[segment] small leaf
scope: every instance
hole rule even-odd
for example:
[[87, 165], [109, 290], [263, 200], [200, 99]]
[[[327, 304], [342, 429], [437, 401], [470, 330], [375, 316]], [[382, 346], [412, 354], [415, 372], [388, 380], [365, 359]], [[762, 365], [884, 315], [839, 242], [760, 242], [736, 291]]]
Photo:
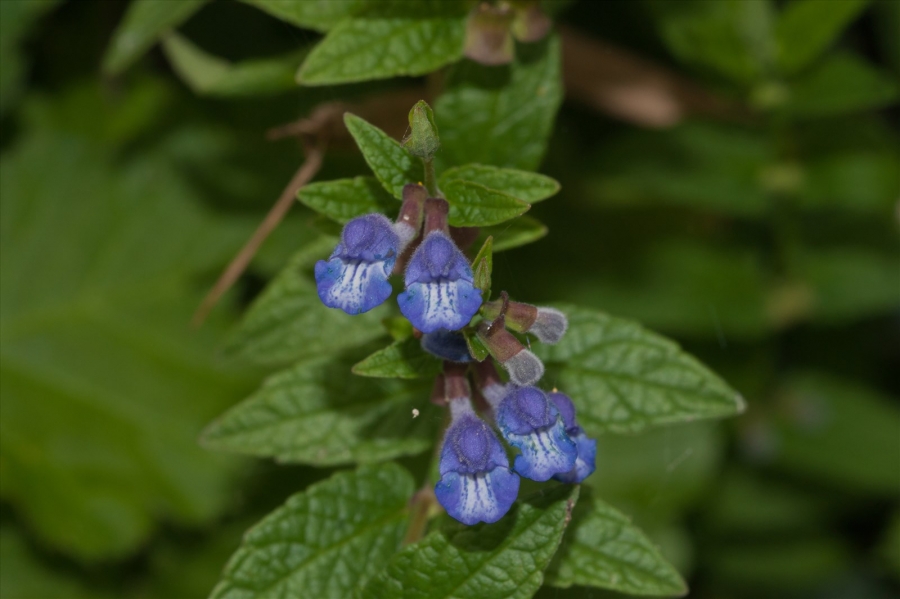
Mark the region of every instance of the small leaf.
[[246, 599], [276, 597], [347, 597], [379, 571], [398, 548], [407, 526], [408, 502], [414, 491], [414, 483], [410, 473], [391, 463], [377, 466], [364, 466], [352, 472], [341, 472], [289, 498], [285, 504], [247, 531], [239, 548], [225, 567], [223, 578], [211, 593], [211, 599]]
[[400, 144], [380, 129], [351, 113], [346, 113], [343, 121], [359, 147], [367, 163], [386, 190], [397, 198], [401, 200], [404, 185], [421, 180], [423, 173], [421, 166]]
[[495, 240], [492, 247], [494, 253], [511, 249], [537, 241], [547, 235], [548, 231], [547, 227], [536, 219], [527, 215], [524, 215], [496, 226], [481, 228], [481, 237], [492, 236]]
[[352, 179], [345, 179], [309, 184], [301, 188], [298, 194], [298, 200], [314, 210], [340, 223], [345, 223], [356, 217], [375, 212], [391, 214], [397, 210], [398, 206], [394, 198], [387, 194], [375, 178], [369, 177], [356, 177]]
[[[320, 466], [381, 461], [404, 455], [417, 454], [431, 447], [440, 417], [430, 417], [437, 410], [428, 401], [430, 383], [356, 377], [350, 374], [350, 367], [364, 355], [357, 351], [345, 357], [307, 359], [268, 378], [256, 393], [227, 412], [207, 428], [202, 439], [206, 447], [264, 457], [273, 457], [278, 461], [310, 464]], [[413, 419], [410, 414], [415, 407], [427, 417]], [[380, 333], [377, 323], [373, 328]]]
[[377, 351], [353, 366], [352, 370], [354, 374], [367, 377], [413, 379], [418, 378], [432, 378], [441, 373], [441, 361], [422, 349], [420, 340], [411, 337], [402, 341], [397, 341], [383, 349]]
[[463, 333], [470, 355], [479, 362], [483, 362], [489, 355], [489, 351], [471, 328], [464, 328]]
[[553, 373], [551, 380], [564, 392], [572, 397], [578, 409], [580, 424], [591, 434], [605, 432], [631, 433], [663, 424], [729, 416], [741, 413], [745, 407], [744, 400], [721, 379], [673, 342], [645, 329], [635, 322], [616, 318], [589, 309], [562, 307], [569, 319], [569, 329], [557, 346], [538, 345], [533, 348]]
[[474, 271], [474, 283], [476, 287], [483, 290], [485, 296], [489, 298], [490, 294], [493, 259], [493, 254], [492, 250], [493, 242], [493, 237], [489, 236], [484, 243], [473, 261]]
[[524, 599], [532, 596], [542, 584], [544, 570], [559, 545], [578, 496], [579, 487], [559, 485], [518, 501], [509, 514], [495, 524], [468, 527], [454, 523], [442, 530], [431, 533], [423, 540], [402, 550], [391, 559], [386, 568], [362, 589], [361, 599], [494, 599]]
[[459, 180], [451, 180], [441, 189], [450, 205], [449, 222], [452, 226], [462, 227], [495, 225], [517, 217], [530, 209], [530, 205], [508, 194], [490, 189], [480, 184]]
[[342, 20], [362, 10], [370, 0], [240, 0], [266, 12], [279, 19], [300, 27], [325, 32], [337, 25]]
[[420, 100], [410, 111], [408, 119], [410, 128], [409, 134], [403, 141], [402, 146], [412, 155], [429, 161], [440, 147], [440, 141], [432, 109], [424, 100]]
[[784, 73], [791, 74], [808, 65], [832, 44], [842, 32], [865, 8], [869, 4], [869, 0], [830, 0], [826, 3], [819, 0], [793, 0], [786, 5], [778, 20], [775, 31], [778, 61]]
[[312, 51], [297, 75], [297, 82], [306, 85], [323, 85], [427, 74], [461, 57], [465, 38], [466, 4], [436, 0], [420, 0], [414, 3], [400, 1], [375, 4], [369, 9], [338, 23]]
[[657, 548], [629, 518], [600, 500], [593, 499], [584, 502], [576, 508], [570, 531], [548, 569], [546, 577], [548, 585], [565, 588], [574, 585], [603, 588], [634, 595], [670, 596], [683, 595], [687, 592], [686, 584], [673, 566], [664, 559]]
[[323, 237], [297, 253], [287, 266], [252, 304], [239, 325], [230, 337], [224, 349], [229, 356], [264, 365], [282, 365], [305, 357], [331, 355], [383, 335], [379, 322], [385, 315], [385, 306], [380, 307], [364, 314], [349, 316], [341, 311], [325, 307], [318, 296], [311, 268], [318, 259], [327, 259], [338, 241], [332, 237]]
[[793, 81], [790, 90], [790, 95], [784, 106], [784, 110], [795, 117], [808, 118], [816, 118], [875, 109], [889, 105], [897, 100], [900, 90], [895, 77], [888, 73], [872, 66], [862, 59], [850, 54], [833, 54], [826, 60]]
[[146, 52], [166, 33], [186, 21], [210, 0], [182, 0], [178, 2], [171, 2], [167, 0], [136, 0], [129, 5], [126, 13], [113, 35], [112, 41], [106, 51], [103, 61], [103, 70], [106, 74], [115, 75], [124, 71]]
[[236, 97], [275, 93], [296, 88], [292, 73], [302, 59], [303, 53], [293, 53], [286, 56], [268, 59], [249, 60], [234, 64], [205, 52], [185, 38], [175, 33], [170, 33], [163, 38], [163, 49], [173, 68], [184, 82], [197, 94], [226, 97]]
[[560, 188], [559, 183], [553, 179], [539, 174], [521, 170], [500, 168], [478, 164], [469, 164], [449, 169], [441, 175], [439, 184], [442, 188], [448, 182], [454, 180], [464, 180], [480, 184], [491, 189], [509, 194], [521, 200], [532, 204], [548, 198], [556, 194]]
[[501, 67], [486, 67], [470, 61], [461, 62], [449, 73], [445, 90], [435, 104], [436, 119], [442, 134], [442, 152], [437, 156], [444, 165], [453, 166], [473, 162], [531, 170], [535, 169], [543, 157], [556, 114], [562, 99], [559, 39], [551, 35], [547, 40], [538, 43], [518, 46], [515, 63]]

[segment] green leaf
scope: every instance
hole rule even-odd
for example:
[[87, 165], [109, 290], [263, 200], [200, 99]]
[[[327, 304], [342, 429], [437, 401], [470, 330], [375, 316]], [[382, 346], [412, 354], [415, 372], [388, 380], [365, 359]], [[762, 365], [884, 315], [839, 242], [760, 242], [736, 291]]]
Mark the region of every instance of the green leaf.
[[519, 216], [530, 209], [530, 205], [508, 194], [490, 189], [480, 184], [459, 180], [451, 180], [441, 188], [450, 206], [449, 222], [452, 226], [463, 227], [496, 225]]
[[33, 27], [36, 21], [58, 4], [60, 0], [7, 0], [0, 3], [0, 116], [9, 110], [21, 91], [28, 61], [21, 51], [20, 46]]
[[44, 563], [29, 547], [25, 539], [11, 526], [3, 525], [0, 529], [0, 560], [4, 564], [0, 571], [0, 597], [12, 599], [39, 599], [55, 598], [78, 599], [97, 598], [97, 594], [89, 591], [82, 582], [62, 569], [53, 568], [49, 563]]
[[896, 580], [900, 580], [900, 509], [894, 512], [890, 521], [883, 531], [884, 535], [878, 548], [879, 558]]
[[293, 74], [304, 53], [294, 53], [278, 58], [249, 60], [234, 64], [206, 52], [185, 38], [175, 33], [171, 33], [162, 38], [163, 49], [173, 68], [185, 83], [197, 94], [224, 97], [237, 97], [276, 93], [296, 88]]
[[548, 229], [545, 225], [536, 219], [527, 215], [524, 215], [496, 226], [482, 228], [479, 239], [491, 236], [494, 240], [492, 249], [494, 253], [511, 249], [537, 241], [547, 235]]
[[360, 315], [350, 316], [341, 311], [325, 307], [318, 296], [311, 268], [318, 259], [327, 259], [337, 242], [334, 238], [326, 237], [317, 240], [301, 250], [253, 303], [238, 327], [229, 338], [224, 350], [229, 356], [264, 365], [281, 365], [312, 356], [331, 355], [374, 339], [383, 334], [380, 322], [387, 312], [385, 305]]
[[787, 5], [778, 19], [775, 32], [778, 62], [782, 71], [787, 74], [793, 73], [808, 65], [831, 45], [843, 31], [869, 4], [869, 0], [830, 0], [826, 2], [819, 0], [792, 0]]
[[449, 72], [444, 92], [435, 103], [435, 115], [441, 131], [442, 151], [437, 157], [444, 165], [453, 166], [474, 162], [535, 171], [542, 159], [562, 97], [562, 89], [559, 40], [554, 34], [542, 42], [519, 46], [515, 62], [504, 67], [486, 67], [470, 61], [463, 61]]
[[421, 180], [423, 173], [420, 161], [416, 160], [397, 142], [380, 129], [351, 113], [345, 113], [344, 122], [360, 149], [367, 163], [386, 190], [397, 198], [401, 200], [404, 185]]
[[429, 161], [440, 148], [440, 141], [432, 109], [424, 100], [419, 100], [409, 112], [409, 133], [404, 139], [402, 145], [412, 155]]
[[164, 0], [136, 0], [129, 5], [128, 10], [117, 28], [103, 58], [103, 70], [106, 74], [113, 75], [119, 74], [128, 68], [158, 41], [164, 34], [185, 22], [210, 0], [182, 0], [175, 2]]
[[744, 399], [717, 376], [673, 342], [642, 327], [636, 323], [583, 308], [563, 307], [569, 319], [569, 330], [556, 346], [539, 345], [534, 348], [552, 373], [551, 381], [575, 400], [581, 425], [591, 434], [606, 432], [631, 433], [659, 425], [740, 414], [745, 408]]
[[485, 296], [490, 297], [491, 280], [493, 261], [493, 251], [492, 253], [493, 238], [489, 236], [485, 241], [472, 263], [474, 266], [474, 282], [475, 286], [483, 291]]
[[454, 180], [462, 180], [477, 183], [493, 190], [503, 192], [528, 203], [535, 203], [555, 195], [560, 189], [559, 183], [553, 179], [536, 173], [514, 169], [507, 169], [477, 164], [469, 164], [449, 169], [442, 174], [439, 180], [440, 187]]
[[438, 599], [442, 598], [475, 599], [524, 599], [532, 596], [542, 583], [544, 570], [560, 543], [578, 496], [578, 487], [560, 485], [519, 500], [508, 515], [495, 524], [467, 527], [454, 523], [442, 530], [431, 533], [424, 540], [406, 547], [392, 558], [383, 572], [365, 586], [361, 594], [362, 599]]
[[857, 383], [822, 374], [809, 372], [793, 376], [785, 382], [778, 395], [778, 412], [772, 433], [776, 441], [773, 458], [779, 468], [832, 483], [851, 490], [885, 496], [895, 496], [900, 480], [900, 453], [896, 452], [897, 432], [900, 428], [900, 410], [893, 399], [879, 394]]
[[687, 586], [675, 568], [663, 558], [658, 549], [630, 519], [607, 504], [597, 499], [583, 501], [576, 509], [571, 526], [572, 530], [567, 534], [546, 575], [548, 585], [567, 588], [573, 585], [603, 588], [634, 595], [670, 596], [687, 594]]
[[[257, 392], [212, 423], [203, 434], [202, 442], [210, 448], [274, 458], [279, 461], [311, 464], [319, 466], [381, 461], [399, 456], [419, 453], [431, 447], [440, 418], [430, 401], [430, 381], [412, 383], [400, 380], [364, 378], [350, 375], [351, 366], [363, 356], [358, 352], [340, 359], [324, 358], [307, 359], [268, 378]], [[418, 409], [424, 417], [412, 418], [413, 409]]]
[[399, 1], [375, 4], [351, 18], [339, 22], [312, 51], [297, 74], [298, 82], [305, 85], [323, 85], [427, 74], [461, 57], [465, 38], [465, 16], [468, 8], [464, 3], [435, 0], [421, 0], [414, 3]]
[[365, 7], [372, 0], [240, 0], [266, 12], [279, 19], [300, 27], [325, 32], [332, 28], [344, 19], [351, 16]]
[[195, 277], [220, 266], [222, 241], [233, 237], [206, 212], [169, 162], [147, 153], [130, 160], [70, 134], [29, 136], [3, 154], [0, 213], [0, 393], [3, 399], [3, 417], [0, 421], [0, 492], [44, 543], [84, 560], [107, 559], [137, 550], [151, 533], [158, 518], [191, 525], [207, 524], [224, 507], [235, 464], [197, 448], [195, 437], [204, 422], [233, 402], [248, 384], [247, 373], [217, 366], [212, 355], [225, 326], [218, 313], [202, 331], [190, 331], [187, 324], [203, 293]]
[[375, 466], [364, 466], [355, 471], [339, 473], [289, 498], [287, 502], [247, 532], [240, 547], [225, 567], [222, 580], [211, 593], [211, 599], [245, 599], [269, 597], [350, 597], [355, 590], [379, 572], [399, 546], [407, 525], [408, 504], [414, 490], [414, 483], [410, 474], [394, 463]]
[[343, 179], [309, 184], [301, 188], [298, 194], [298, 200], [314, 210], [340, 223], [345, 223], [354, 218], [374, 212], [386, 213], [390, 214], [398, 209], [398, 204], [373, 177], [356, 177], [352, 179]]
[[790, 88], [790, 95], [782, 108], [789, 114], [798, 118], [817, 118], [874, 109], [884, 107], [896, 102], [900, 89], [895, 77], [884, 71], [873, 67], [864, 60], [849, 54], [833, 54], [825, 61], [793, 81]]
[[482, 362], [490, 355], [489, 351], [477, 336], [474, 330], [468, 327], [463, 329], [463, 333], [469, 352], [476, 361]]
[[420, 340], [412, 337], [401, 341], [397, 341], [386, 347], [375, 352], [353, 366], [352, 370], [354, 374], [367, 377], [412, 379], [419, 378], [427, 378], [432, 379], [441, 372], [441, 361], [422, 349]]

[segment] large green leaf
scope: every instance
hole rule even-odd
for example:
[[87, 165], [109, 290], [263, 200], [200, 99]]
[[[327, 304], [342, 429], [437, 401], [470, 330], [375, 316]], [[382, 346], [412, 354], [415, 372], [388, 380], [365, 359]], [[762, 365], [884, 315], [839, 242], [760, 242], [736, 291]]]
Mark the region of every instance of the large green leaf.
[[579, 421], [589, 433], [612, 432], [636, 432], [652, 426], [739, 414], [744, 410], [744, 399], [717, 376], [673, 342], [642, 327], [637, 323], [582, 308], [563, 307], [571, 325], [562, 340], [555, 346], [535, 346], [535, 350], [545, 361], [555, 385], [572, 397], [578, 409]]
[[519, 216], [530, 209], [530, 205], [506, 193], [492, 189], [476, 183], [456, 179], [443, 183], [442, 190], [450, 206], [449, 223], [453, 226], [461, 227], [484, 226], [496, 225]]
[[442, 151], [436, 156], [440, 162], [449, 166], [462, 165], [471, 162], [529, 170], [536, 170], [545, 152], [547, 143], [562, 97], [562, 89], [559, 40], [555, 35], [542, 42], [518, 47], [515, 63], [502, 67], [487, 67], [467, 60], [453, 68], [448, 76], [444, 92], [435, 103], [434, 112], [441, 135]]
[[297, 74], [297, 80], [304, 85], [325, 85], [394, 77], [426, 74], [462, 57], [465, 35], [465, 17], [468, 8], [463, 2], [445, 2], [441, 0], [420, 0], [414, 3], [398, 1], [377, 3], [338, 23], [313, 50]]
[[206, 52], [185, 38], [175, 33], [170, 33], [163, 38], [163, 48], [173, 68], [187, 85], [196, 93], [203, 95], [230, 97], [277, 93], [296, 88], [293, 78], [293, 73], [302, 59], [303, 53], [297, 53], [275, 58], [250, 60], [234, 64]]
[[48, 563], [42, 562], [29, 546], [24, 538], [13, 527], [4, 525], [0, 530], [0, 560], [4, 564], [0, 571], [0, 597], [11, 599], [46, 599], [55, 598], [78, 599], [97, 598], [99, 594], [91, 593], [81, 581], [65, 572], [51, 568]]
[[226, 566], [222, 580], [210, 594], [213, 599], [242, 599], [278, 597], [312, 597], [341, 599], [352, 596], [352, 592], [378, 572], [398, 548], [407, 526], [408, 504], [414, 489], [413, 478], [395, 463], [376, 466], [364, 466], [355, 471], [339, 473], [289, 498], [287, 502], [247, 532], [240, 547]]
[[798, 71], [813, 61], [833, 42], [853, 19], [857, 17], [868, 4], [870, 0], [829, 0], [825, 2], [818, 0], [791, 0], [778, 19], [775, 31], [778, 63], [782, 71], [789, 74]]
[[441, 372], [441, 361], [437, 358], [423, 350], [419, 339], [411, 337], [401, 341], [397, 341], [386, 347], [375, 352], [353, 366], [352, 373], [362, 376], [380, 378], [399, 378], [404, 379], [427, 378], [432, 379]]
[[524, 215], [509, 221], [489, 227], [482, 228], [478, 243], [490, 236], [494, 237], [492, 251], [497, 252], [511, 249], [535, 242], [548, 234], [548, 228], [543, 223], [528, 215]]
[[344, 118], [344, 122], [360, 149], [367, 163], [386, 190], [399, 199], [402, 198], [402, 191], [405, 184], [419, 182], [423, 175], [422, 167], [419, 161], [414, 158], [397, 142], [380, 129], [353, 114], [347, 113]]
[[[212, 423], [203, 434], [203, 443], [210, 448], [275, 458], [279, 461], [323, 465], [381, 461], [398, 456], [415, 454], [425, 450], [433, 443], [435, 428], [440, 421], [435, 408], [429, 401], [431, 381], [413, 382], [352, 376], [350, 369], [365, 354], [358, 351], [342, 359], [316, 358], [303, 361], [268, 378], [257, 392]], [[414, 418], [413, 409], [419, 410], [423, 417]]]
[[298, 253], [253, 304], [229, 339], [225, 349], [229, 355], [256, 363], [270, 365], [286, 364], [305, 357], [329, 355], [371, 340], [383, 334], [380, 321], [386, 314], [386, 305], [363, 314], [351, 316], [341, 311], [325, 307], [318, 296], [312, 270], [314, 263], [320, 259], [327, 259], [337, 242], [334, 238], [325, 237], [315, 241]]
[[103, 71], [109, 74], [119, 74], [129, 67], [148, 50], [166, 33], [183, 23], [210, 0], [181, 0], [174, 2], [167, 0], [136, 0], [129, 5], [128, 10], [116, 30], [103, 58]]
[[345, 179], [309, 184], [300, 189], [298, 196], [299, 201], [316, 211], [340, 223], [345, 223], [353, 218], [374, 212], [387, 213], [395, 212], [398, 208], [396, 201], [386, 193], [377, 180], [371, 177], [357, 177], [350, 179]]
[[519, 500], [508, 515], [495, 524], [467, 527], [454, 523], [442, 530], [433, 532], [423, 540], [407, 547], [391, 559], [387, 567], [364, 588], [361, 595], [364, 599], [437, 599], [441, 598], [472, 599], [514, 599], [531, 597], [543, 581], [543, 572], [559, 545], [578, 496], [578, 486], [557, 486], [539, 493]]
[[327, 31], [344, 19], [364, 8], [372, 0], [240, 0], [266, 12], [277, 18], [300, 27], [323, 31]]
[[794, 80], [790, 87], [790, 94], [783, 108], [790, 115], [800, 118], [816, 118], [880, 108], [894, 103], [900, 95], [900, 86], [893, 75], [872, 66], [862, 59], [850, 54], [833, 54], [814, 68]]
[[133, 161], [113, 161], [112, 154], [72, 136], [58, 137], [29, 137], [3, 156], [0, 213], [0, 389], [3, 399], [3, 416], [0, 420], [0, 492], [48, 544], [84, 559], [107, 558], [136, 549], [150, 533], [158, 516], [193, 525], [208, 521], [224, 506], [231, 463], [197, 448], [195, 438], [203, 423], [227, 406], [249, 383], [244, 373], [215, 366], [212, 357], [224, 323], [216, 316], [203, 331], [191, 333], [187, 324], [202, 292], [193, 277], [221, 264], [222, 254], [210, 254], [212, 248], [220, 247], [223, 230], [204, 212], [169, 163], [148, 154]]
[[632, 523], [631, 519], [600, 500], [592, 498], [581, 502], [576, 509], [570, 531], [550, 566], [546, 576], [548, 585], [566, 588], [575, 585], [604, 588], [635, 595], [669, 596], [686, 594], [687, 587], [676, 569], [664, 559], [655, 545]]
[[439, 181], [441, 187], [452, 180], [461, 180], [468, 181], [482, 185], [493, 190], [500, 191], [531, 204], [544, 200], [556, 194], [560, 188], [559, 183], [550, 177], [531, 172], [514, 169], [506, 169], [478, 164], [468, 164], [462, 166], [449, 169], [442, 174]]

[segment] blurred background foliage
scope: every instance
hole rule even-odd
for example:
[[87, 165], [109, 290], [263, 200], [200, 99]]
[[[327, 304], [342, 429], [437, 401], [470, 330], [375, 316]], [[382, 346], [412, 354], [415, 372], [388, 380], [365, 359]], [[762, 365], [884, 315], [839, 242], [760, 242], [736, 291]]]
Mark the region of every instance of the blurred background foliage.
[[[894, 0], [817, 2], [651, 0], [641, 2], [580, 0], [551, 6], [569, 39], [579, 34], [641, 58], [642, 63], [692, 85], [694, 100], [662, 115], [606, 109], [582, 92], [603, 82], [578, 73], [586, 56], [563, 40], [567, 94], [541, 168], [564, 184], [561, 194], [532, 212], [550, 228], [545, 240], [495, 257], [495, 288], [538, 301], [565, 300], [633, 318], [673, 337], [730, 381], [748, 400], [748, 412], [731, 422], [679, 425], [632, 436], [601, 436], [597, 472], [587, 485], [636, 520], [686, 576], [696, 598], [891, 598], [900, 593], [900, 284], [898, 276], [900, 4]], [[203, 425], [250, 392], [263, 371], [228, 361], [219, 351], [234, 319], [297, 248], [314, 240], [323, 224], [299, 204], [263, 247], [248, 271], [200, 330], [187, 327], [191, 314], [220, 271], [252, 231], [304, 157], [297, 143], [265, 141], [265, 130], [306, 116], [324, 102], [383, 98], [379, 111], [402, 121], [416, 95], [440, 86], [439, 77], [304, 89], [294, 86], [294, 71], [320, 34], [278, 13], [277, 2], [173, 2], [164, 24], [130, 13], [147, 31], [114, 36], [129, 3], [108, 1], [4, 0], [0, 3], [0, 266], [0, 391], [0, 597], [203, 597], [248, 525], [329, 471], [273, 465], [214, 454], [195, 444]], [[360, 156], [338, 144], [328, 149], [321, 180], [366, 172]], [[492, 149], [511, 164], [534, 165], [527, 146]], [[541, 597], [612, 597], [599, 591], [544, 589]], [[158, 48], [158, 29], [177, 27]]]

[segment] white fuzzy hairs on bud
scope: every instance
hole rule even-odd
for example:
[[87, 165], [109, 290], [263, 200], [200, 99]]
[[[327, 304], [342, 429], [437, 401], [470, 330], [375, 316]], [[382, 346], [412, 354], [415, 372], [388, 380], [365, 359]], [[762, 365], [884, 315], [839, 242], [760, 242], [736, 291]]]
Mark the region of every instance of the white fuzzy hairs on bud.
[[540, 380], [544, 373], [544, 366], [541, 360], [534, 354], [530, 351], [524, 349], [515, 355], [502, 364], [509, 374], [511, 382], [519, 386], [526, 386], [535, 384]]
[[402, 253], [405, 248], [413, 241], [417, 234], [417, 229], [407, 222], [400, 221], [393, 223], [393, 229], [400, 241], [399, 250]]
[[538, 307], [536, 320], [529, 329], [528, 332], [536, 336], [541, 343], [552, 344], [557, 343], [564, 335], [568, 327], [568, 321], [566, 316], [560, 311], [552, 308], [544, 307]]

